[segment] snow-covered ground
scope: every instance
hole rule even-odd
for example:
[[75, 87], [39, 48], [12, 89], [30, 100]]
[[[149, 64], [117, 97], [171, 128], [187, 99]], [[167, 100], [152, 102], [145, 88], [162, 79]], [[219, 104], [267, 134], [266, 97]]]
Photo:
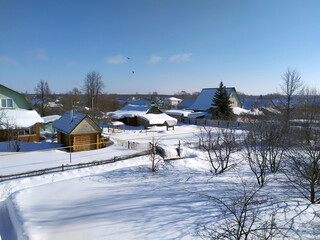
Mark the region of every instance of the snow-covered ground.
[[[236, 193], [235, 189], [242, 180], [252, 183], [256, 181], [246, 164], [242, 162], [237, 168], [217, 176], [209, 172], [208, 164], [204, 159], [204, 154], [199, 149], [183, 146], [182, 150], [184, 159], [163, 163], [157, 173], [150, 172], [150, 161], [147, 156], [130, 159], [109, 164], [13, 180], [0, 183], [0, 232], [2, 239], [139, 239], [198, 239], [196, 232], [199, 225], [212, 223], [219, 220], [220, 210], [205, 197], [199, 194], [203, 193], [222, 198], [225, 194]], [[319, 239], [320, 229], [319, 213], [320, 206], [310, 204], [302, 198], [296, 198], [297, 194], [291, 189], [275, 179], [284, 177], [276, 173], [262, 190], [262, 196], [268, 196], [271, 200], [261, 207], [265, 215], [271, 214], [272, 209], [277, 209], [277, 222], [287, 236], [283, 239]], [[164, 128], [153, 128], [148, 131], [138, 128], [130, 128], [124, 133], [110, 133], [111, 139], [120, 139], [139, 138], [146, 135], [154, 136], [162, 135], [161, 141], [168, 146], [175, 144], [179, 141], [193, 141], [198, 139], [192, 132], [200, 130], [198, 126], [180, 125], [173, 131], [166, 132]], [[43, 162], [43, 167], [47, 164], [44, 159], [53, 161], [68, 153], [58, 150], [38, 153], [27, 153], [36, 161]], [[94, 159], [100, 156], [100, 150], [79, 152], [79, 159]], [[114, 143], [115, 153], [126, 153], [130, 151]], [[32, 161], [27, 159], [23, 169], [37, 167]], [[241, 153], [233, 155], [235, 162], [241, 162]], [[30, 145], [26, 144], [25, 149], [35, 149], [37, 145]], [[108, 154], [106, 150], [102, 150], [101, 156]], [[4, 168], [7, 163], [3, 161], [0, 165]], [[150, 141], [150, 139], [139, 139], [138, 141]], [[172, 135], [178, 133], [187, 133], [183, 135]], [[170, 137], [163, 136], [171, 133]]]

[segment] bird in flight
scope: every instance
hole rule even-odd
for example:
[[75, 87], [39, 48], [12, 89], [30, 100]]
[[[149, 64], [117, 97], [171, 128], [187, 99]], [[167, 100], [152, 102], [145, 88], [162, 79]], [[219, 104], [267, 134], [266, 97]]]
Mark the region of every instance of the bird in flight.
[[126, 58], [129, 60], [132, 58], [128, 57]]
[[136, 72], [132, 71], [132, 75], [133, 74]]

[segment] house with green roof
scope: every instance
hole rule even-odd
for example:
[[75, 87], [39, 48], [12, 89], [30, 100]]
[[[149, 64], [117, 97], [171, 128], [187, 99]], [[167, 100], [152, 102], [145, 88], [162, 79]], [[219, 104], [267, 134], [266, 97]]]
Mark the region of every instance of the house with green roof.
[[29, 103], [23, 95], [11, 89], [4, 86], [5, 85], [0, 84], [0, 109], [21, 109], [32, 110], [31, 104]]
[[41, 140], [40, 135], [40, 130], [39, 123], [43, 123], [43, 120], [37, 112], [33, 110], [30, 104], [23, 95], [1, 84], [0, 85], [0, 141], [7, 141], [12, 140], [12, 137], [17, 138], [21, 141], [28, 142], [37, 142]]

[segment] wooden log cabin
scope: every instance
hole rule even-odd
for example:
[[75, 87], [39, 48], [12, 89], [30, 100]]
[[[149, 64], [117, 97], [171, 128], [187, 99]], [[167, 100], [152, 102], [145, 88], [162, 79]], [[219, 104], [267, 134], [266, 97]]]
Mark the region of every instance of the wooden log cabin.
[[105, 139], [101, 137], [102, 130], [88, 115], [75, 112], [71, 111], [67, 111], [64, 115], [62, 115], [60, 119], [56, 120], [53, 126], [57, 131], [58, 142], [66, 146], [71, 146], [70, 151], [76, 152], [77, 151], [85, 151], [89, 150], [98, 149], [104, 146], [104, 141]]

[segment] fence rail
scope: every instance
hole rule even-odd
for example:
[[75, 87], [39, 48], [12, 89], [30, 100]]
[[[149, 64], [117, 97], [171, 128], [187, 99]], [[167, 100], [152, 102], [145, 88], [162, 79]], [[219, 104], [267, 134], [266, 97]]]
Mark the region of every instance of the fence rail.
[[[133, 138], [129, 139], [113, 140], [103, 142], [108, 145], [109, 144], [116, 143], [126, 148], [133, 150], [140, 151], [137, 153], [128, 155], [120, 156], [115, 156], [109, 159], [96, 161], [92, 161], [84, 163], [71, 164], [71, 150], [70, 153], [70, 162], [69, 164], [48, 168], [40, 169], [38, 170], [28, 171], [21, 173], [16, 173], [4, 175], [0, 175], [0, 182], [12, 179], [30, 176], [40, 175], [48, 173], [64, 171], [72, 169], [80, 168], [98, 165], [105, 164], [144, 155], [148, 154], [150, 150], [150, 142], [137, 142], [134, 140], [150, 139], [161, 138], [176, 136], [180, 136], [190, 134], [194, 134], [201, 133], [201, 129], [200, 131], [194, 131], [182, 133], [178, 133], [170, 134], [155, 136], [149, 135], [149, 136]], [[54, 150], [63, 149], [69, 149], [75, 146], [64, 146], [61, 147], [22, 152], [17, 152], [2, 154], [0, 154], [0, 157], [24, 154]], [[220, 121], [200, 119], [195, 119], [195, 123], [199, 124], [204, 123], [211, 126], [216, 127], [216, 126], [221, 127], [225, 126], [228, 127], [234, 127], [230, 124], [225, 125], [221, 122], [227, 122], [225, 121]], [[99, 143], [90, 143], [88, 144], [82, 144], [77, 146], [82, 146], [92, 144], [101, 144]], [[180, 159], [180, 154], [179, 158], [165, 159], [167, 160]], [[215, 122], [219, 122], [220, 123], [212, 124]], [[180, 149], [180, 142], [179, 147]]]
[[201, 125], [205, 125], [217, 127], [221, 127], [226, 128], [226, 127], [239, 128], [245, 128], [249, 125], [248, 124], [247, 122], [229, 121], [220, 120], [204, 119], [196, 119], [188, 118], [184, 118], [183, 117], [182, 122], [188, 124]]
[[49, 173], [58, 172], [62, 172], [68, 170], [76, 169], [93, 166], [111, 163], [136, 157], [143, 156], [149, 154], [149, 150], [145, 151], [143, 151], [138, 153], [127, 155], [119, 156], [115, 156], [112, 158], [104, 160], [87, 162], [86, 163], [68, 164], [50, 168], [47, 168], [39, 170], [29, 171], [21, 173], [6, 175], [0, 175], [0, 182], [14, 179], [18, 178], [34, 176], [41, 175]]

